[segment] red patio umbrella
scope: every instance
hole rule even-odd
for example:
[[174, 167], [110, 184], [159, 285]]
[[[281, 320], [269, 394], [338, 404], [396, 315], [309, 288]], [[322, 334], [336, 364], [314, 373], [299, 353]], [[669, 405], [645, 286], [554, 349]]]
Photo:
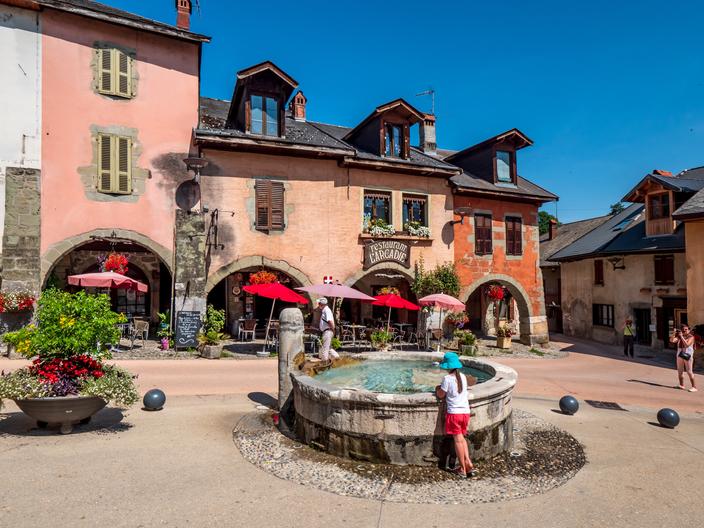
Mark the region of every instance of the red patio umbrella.
[[270, 316], [268, 320], [265, 338], [265, 342], [268, 341], [271, 319], [272, 318], [276, 300], [281, 300], [285, 302], [307, 304], [308, 300], [294, 291], [279, 283], [271, 283], [248, 285], [242, 288], [246, 292], [268, 298], [273, 300]]
[[389, 308], [387, 323], [387, 332], [389, 331], [391, 310], [392, 308], [412, 310], [416, 311], [420, 310], [420, 307], [395, 294], [387, 294], [383, 295], [379, 295], [374, 297], [376, 299], [371, 305], [384, 306]]
[[144, 283], [115, 272], [97, 272], [93, 273], [88, 273], [68, 276], [68, 284], [76, 286], [103, 288], [126, 289], [144, 292], [148, 292], [148, 286]]

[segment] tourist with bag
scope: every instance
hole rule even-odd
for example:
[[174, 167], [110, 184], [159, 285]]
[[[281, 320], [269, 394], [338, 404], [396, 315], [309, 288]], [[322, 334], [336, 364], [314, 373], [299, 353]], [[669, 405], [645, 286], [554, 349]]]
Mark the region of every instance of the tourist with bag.
[[466, 376], [460, 372], [463, 366], [457, 354], [449, 351], [444, 356], [443, 360], [439, 365], [439, 367], [450, 372], [443, 378], [441, 385], [436, 387], [436, 396], [446, 402], [445, 433], [453, 438], [455, 450], [459, 466], [454, 472], [461, 477], [475, 477], [477, 473], [470, 458], [465, 436], [468, 428], [470, 416], [470, 410], [468, 398], [468, 384]]
[[696, 392], [697, 390], [693, 373], [694, 351], [694, 336], [691, 332], [689, 326], [685, 324], [681, 326], [681, 330], [676, 330], [670, 339], [670, 343], [677, 345], [677, 355], [676, 359], [679, 385], [679, 389], [685, 390], [683, 372], [686, 371], [690, 380], [691, 386], [688, 392]]

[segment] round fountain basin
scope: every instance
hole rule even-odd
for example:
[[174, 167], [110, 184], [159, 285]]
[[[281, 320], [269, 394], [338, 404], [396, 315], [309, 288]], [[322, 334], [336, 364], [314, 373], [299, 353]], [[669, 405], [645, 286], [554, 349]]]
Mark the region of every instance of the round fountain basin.
[[[440, 383], [444, 372], [431, 365], [442, 359], [443, 353], [407, 352], [375, 352], [355, 355], [364, 360], [359, 366], [344, 366], [313, 377], [300, 373], [292, 373], [297, 436], [305, 443], [332, 454], [357, 460], [379, 463], [424, 465], [444, 465], [453, 452], [451, 439], [444, 434], [444, 413], [441, 408], [442, 404], [433, 393], [434, 386]], [[461, 357], [463, 363], [480, 382], [469, 389], [471, 413], [468, 435], [470, 454], [476, 460], [489, 458], [511, 449], [513, 442], [511, 396], [518, 376], [513, 369], [493, 362]], [[398, 362], [398, 369], [393, 370], [394, 362]], [[379, 392], [371, 389], [379, 388], [387, 392]]]

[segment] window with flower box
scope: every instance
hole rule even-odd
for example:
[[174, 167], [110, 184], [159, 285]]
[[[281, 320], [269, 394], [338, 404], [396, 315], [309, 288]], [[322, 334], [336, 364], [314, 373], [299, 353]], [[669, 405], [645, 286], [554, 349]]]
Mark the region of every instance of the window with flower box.
[[422, 195], [407, 194], [403, 194], [402, 199], [402, 216], [404, 231], [413, 236], [427, 236], [428, 227], [427, 214], [427, 197]]
[[387, 224], [391, 224], [391, 192], [375, 191], [369, 191], [365, 190], [364, 195], [364, 213], [365, 217], [371, 220], [382, 220]]

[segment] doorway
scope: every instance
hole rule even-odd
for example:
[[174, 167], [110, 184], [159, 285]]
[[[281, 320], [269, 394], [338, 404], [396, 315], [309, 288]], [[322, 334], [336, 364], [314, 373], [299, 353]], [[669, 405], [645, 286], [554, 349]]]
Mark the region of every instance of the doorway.
[[642, 345], [651, 346], [651, 333], [650, 329], [651, 319], [651, 313], [650, 309], [634, 309], [635, 324], [636, 332], [636, 343]]

